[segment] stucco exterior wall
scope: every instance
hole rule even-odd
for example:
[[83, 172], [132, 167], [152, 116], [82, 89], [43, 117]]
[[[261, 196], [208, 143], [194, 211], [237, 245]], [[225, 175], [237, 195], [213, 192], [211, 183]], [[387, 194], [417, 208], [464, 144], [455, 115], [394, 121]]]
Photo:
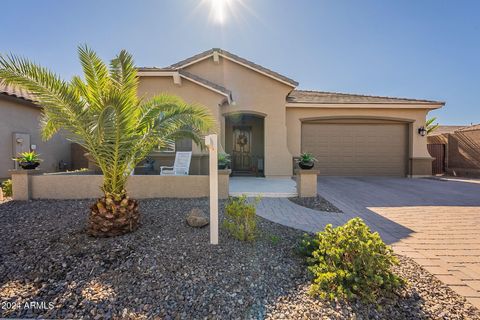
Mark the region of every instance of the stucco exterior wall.
[[381, 119], [405, 122], [409, 123], [409, 155], [410, 159], [422, 158], [431, 158], [427, 149], [427, 136], [423, 137], [418, 134], [418, 128], [425, 125], [425, 121], [428, 110], [424, 109], [407, 108], [403, 109], [396, 105], [393, 108], [388, 106], [375, 105], [365, 106], [366, 105], [357, 106], [353, 105], [349, 108], [343, 108], [333, 105], [326, 105], [322, 107], [287, 107], [287, 119], [288, 147], [294, 156], [299, 156], [301, 149], [301, 126], [303, 120], [326, 117], [339, 118]]
[[14, 169], [14, 163], [11, 159], [13, 156], [12, 133], [23, 133], [30, 134], [30, 144], [36, 145], [36, 150], [44, 161], [40, 165], [41, 169], [48, 172], [53, 172], [57, 170], [59, 161], [63, 160], [70, 164], [70, 142], [57, 134], [48, 141], [42, 141], [39, 126], [39, 119], [41, 112], [40, 108], [28, 102], [16, 98], [0, 95], [0, 178], [5, 178], [10, 177], [9, 170]]
[[[408, 124], [408, 147], [409, 173], [428, 173], [428, 162], [432, 160], [427, 150], [427, 138], [418, 135], [418, 128], [425, 125], [425, 119], [430, 106], [397, 103], [387, 104], [375, 104], [311, 105], [291, 104], [286, 102], [286, 97], [295, 88], [221, 56], [216, 61], [212, 56], [183, 67], [184, 70], [231, 90], [233, 102], [229, 104], [220, 104], [224, 97], [207, 89], [183, 79], [181, 85], [174, 84], [172, 77], [141, 77], [140, 82], [140, 93], [148, 96], [153, 93], [166, 92], [178, 95], [190, 102], [195, 102], [208, 106], [218, 122], [219, 141], [224, 151], [231, 140], [226, 127], [232, 125], [224, 118], [237, 114], [252, 114], [264, 118], [264, 170], [265, 176], [292, 176], [292, 158], [298, 156], [301, 151], [301, 125], [303, 120], [324, 117], [343, 117], [369, 119], [388, 119]], [[199, 151], [194, 148], [194, 153]]]
[[[222, 107], [222, 115], [237, 113], [255, 114], [265, 116], [264, 120], [265, 176], [292, 176], [292, 155], [287, 146], [287, 139], [285, 101], [287, 95], [293, 88], [241, 65], [220, 57], [218, 63], [214, 62], [212, 57], [184, 68], [189, 72], [196, 74], [208, 80], [219, 84], [231, 90], [235, 104]], [[224, 143], [228, 143], [223, 136]]]
[[[138, 94], [140, 97], [149, 98], [162, 93], [166, 93], [178, 96], [190, 104], [198, 104], [208, 108], [212, 115], [216, 120], [218, 125], [212, 132], [220, 133], [220, 121], [221, 115], [219, 106], [225, 97], [217, 93], [185, 79], [181, 79], [181, 85], [175, 84], [171, 76], [141, 76], [139, 79], [139, 83]], [[192, 148], [193, 153], [206, 153], [193, 143]]]
[[[103, 196], [100, 187], [103, 181], [103, 175], [81, 174], [31, 174], [24, 171], [20, 170], [17, 172], [13, 172], [13, 188], [14, 192], [13, 196], [14, 200], [43, 199], [84, 199], [97, 198]], [[126, 187], [130, 196], [135, 199], [158, 198], [170, 197], [173, 198], [186, 198], [209, 197], [209, 175], [185, 176], [181, 176], [137, 175], [129, 177]], [[223, 199], [228, 197], [229, 189], [229, 170], [220, 170], [218, 176], [218, 184], [219, 198]]]
[[298, 196], [302, 198], [307, 197], [316, 197], [317, 193], [317, 179], [319, 172], [318, 170], [307, 170], [297, 169], [295, 173], [296, 175], [296, 184]]

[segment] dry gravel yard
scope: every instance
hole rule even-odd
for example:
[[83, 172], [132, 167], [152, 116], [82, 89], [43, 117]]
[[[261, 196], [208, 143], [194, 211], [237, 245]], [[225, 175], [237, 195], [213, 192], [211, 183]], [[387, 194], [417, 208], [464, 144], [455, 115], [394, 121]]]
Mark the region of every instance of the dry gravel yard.
[[[195, 319], [199, 318], [240, 319], [250, 318], [264, 319], [480, 319], [478, 311], [410, 260], [401, 257], [402, 265], [396, 269], [409, 280], [410, 285], [393, 300], [380, 301], [383, 308], [379, 311], [372, 306], [352, 303], [331, 303], [310, 298], [305, 294], [309, 281], [302, 259], [293, 252], [301, 232], [261, 219], [259, 223], [262, 233], [258, 241], [252, 244], [241, 243], [228, 237], [222, 233], [219, 246], [208, 245], [208, 228], [192, 229], [185, 224], [185, 214], [195, 206], [206, 208], [207, 200], [178, 200], [168, 199], [141, 201], [144, 225], [135, 233], [111, 239], [96, 239], [86, 236], [83, 229], [90, 201], [61, 201], [5, 202], [0, 204], [0, 283], [1, 317], [83, 318], [87, 319], [134, 318]], [[14, 303], [21, 308], [11, 310]], [[25, 308], [25, 302], [30, 303], [30, 308]]]

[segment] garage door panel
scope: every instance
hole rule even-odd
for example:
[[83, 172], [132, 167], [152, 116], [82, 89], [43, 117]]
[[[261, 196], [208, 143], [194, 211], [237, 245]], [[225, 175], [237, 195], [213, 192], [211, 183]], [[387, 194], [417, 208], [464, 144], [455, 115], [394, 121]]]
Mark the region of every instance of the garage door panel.
[[407, 124], [341, 124], [303, 123], [302, 128], [302, 152], [312, 152], [319, 161], [317, 165], [323, 175], [366, 176], [372, 175], [405, 176], [407, 169], [408, 142], [407, 135]]

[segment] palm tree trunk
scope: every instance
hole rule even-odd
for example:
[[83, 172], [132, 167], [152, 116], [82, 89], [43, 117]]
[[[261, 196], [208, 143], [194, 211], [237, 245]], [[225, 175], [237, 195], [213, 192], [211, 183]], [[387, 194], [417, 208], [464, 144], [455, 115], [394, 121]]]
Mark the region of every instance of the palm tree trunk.
[[138, 228], [140, 215], [138, 208], [138, 203], [136, 200], [130, 199], [125, 194], [119, 200], [115, 200], [114, 197], [105, 195], [105, 196], [97, 200], [95, 204], [91, 206], [91, 210], [88, 218], [87, 229], [88, 234], [97, 237], [111, 237], [125, 234], [133, 231]]

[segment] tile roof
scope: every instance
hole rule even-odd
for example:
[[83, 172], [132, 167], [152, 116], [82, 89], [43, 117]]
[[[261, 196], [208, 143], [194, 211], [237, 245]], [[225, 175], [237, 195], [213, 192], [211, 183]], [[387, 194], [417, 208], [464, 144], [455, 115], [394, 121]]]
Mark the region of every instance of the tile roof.
[[221, 92], [230, 96], [231, 98], [231, 91], [222, 86], [219, 85], [201, 77], [193, 74], [184, 70], [178, 70], [179, 74], [180, 74], [188, 79], [199, 82], [211, 88]]
[[33, 95], [28, 92], [25, 90], [11, 85], [7, 85], [1, 82], [0, 83], [0, 94], [2, 94], [14, 97], [25, 100], [30, 102], [34, 102], [36, 101]]
[[331, 92], [300, 90], [293, 90], [287, 97], [287, 102], [292, 103], [301, 103], [324, 104], [370, 104], [374, 103], [383, 104], [440, 104], [444, 105], [444, 102], [436, 101], [413, 99], [390, 97], [375, 96], [355, 94], [351, 94]]
[[164, 72], [165, 74], [170, 76], [173, 71], [173, 73], [177, 72], [183, 77], [195, 82], [198, 82], [205, 86], [229, 96], [231, 99], [231, 91], [224, 87], [208, 80], [197, 75], [191, 73], [185, 70], [181, 69], [176, 70], [167, 68], [147, 67], [139, 67], [136, 69], [140, 72]]
[[169, 67], [136, 67], [136, 69], [140, 72], [147, 71], [166, 71], [164, 72], [170, 71], [174, 71], [176, 70]]
[[457, 131], [461, 132], [468, 131], [480, 130], [480, 124], [474, 124], [476, 125], [464, 126], [461, 128], [455, 131]]
[[214, 48], [198, 54], [176, 63], [167, 68], [176, 69], [181, 68], [187, 65], [196, 61], [207, 57], [211, 55], [215, 52], [218, 52], [219, 54], [236, 61], [242, 64], [244, 64], [252, 68], [271, 76], [271, 77], [276, 78], [293, 86], [298, 86], [298, 82], [269, 69], [255, 63], [224, 50], [218, 48]]
[[429, 134], [429, 136], [432, 136], [444, 134], [453, 133], [458, 130], [463, 128], [466, 126], [456, 125], [439, 125], [434, 131]]

